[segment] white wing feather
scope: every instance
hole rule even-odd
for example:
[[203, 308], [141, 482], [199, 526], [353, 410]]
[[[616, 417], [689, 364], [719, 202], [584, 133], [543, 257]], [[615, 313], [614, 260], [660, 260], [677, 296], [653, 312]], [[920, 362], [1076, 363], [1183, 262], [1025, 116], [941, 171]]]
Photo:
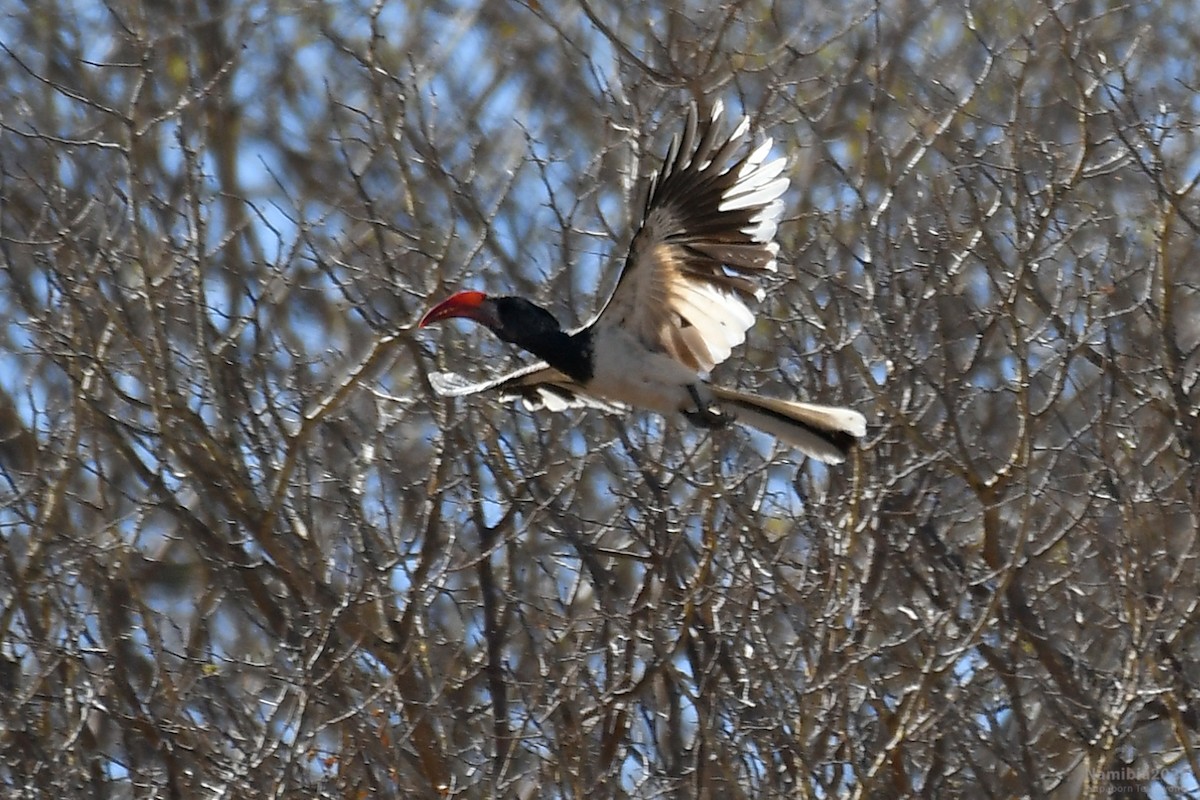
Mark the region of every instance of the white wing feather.
[[574, 407], [587, 407], [615, 413], [625, 410], [623, 406], [596, 398], [588, 394], [569, 377], [540, 361], [488, 381], [473, 382], [456, 373], [434, 372], [429, 374], [429, 380], [434, 391], [440, 395], [450, 397], [466, 396], [486, 392], [496, 392], [502, 400], [520, 399], [525, 407], [531, 410], [544, 409], [555, 412]]
[[683, 138], [673, 141], [661, 173], [652, 177], [643, 219], [613, 295], [594, 323], [630, 329], [651, 351], [664, 352], [698, 373], [707, 372], [730, 356], [732, 349], [742, 344], [755, 319], [746, 302], [763, 298], [755, 279], [776, 270], [778, 246], [774, 239], [783, 209], [781, 197], [788, 185], [783, 157], [767, 161], [772, 143], [770, 138], [741, 156], [750, 125], [744, 117], [729, 137], [721, 139], [717, 128], [724, 108], [717, 102], [707, 122], [701, 127], [693, 107]]

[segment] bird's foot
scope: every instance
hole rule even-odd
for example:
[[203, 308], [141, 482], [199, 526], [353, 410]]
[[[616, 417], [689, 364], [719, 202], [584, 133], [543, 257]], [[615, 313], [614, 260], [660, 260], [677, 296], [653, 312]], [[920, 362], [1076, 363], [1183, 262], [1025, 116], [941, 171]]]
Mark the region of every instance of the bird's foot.
[[733, 414], [722, 410], [717, 406], [713, 405], [702, 409], [685, 410], [681, 413], [694, 425], [705, 428], [718, 429], [727, 427], [733, 423], [737, 417]]
[[733, 413], [722, 410], [720, 406], [713, 402], [706, 402], [702, 400], [695, 386], [690, 384], [688, 391], [696, 406], [695, 410], [681, 410], [685, 417], [694, 425], [705, 428], [716, 429], [728, 427], [735, 421], [736, 417]]

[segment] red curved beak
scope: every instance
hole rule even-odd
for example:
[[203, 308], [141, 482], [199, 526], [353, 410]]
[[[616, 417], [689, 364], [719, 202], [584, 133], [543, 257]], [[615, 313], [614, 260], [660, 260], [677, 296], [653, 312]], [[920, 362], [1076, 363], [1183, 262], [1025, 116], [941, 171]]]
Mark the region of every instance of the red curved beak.
[[428, 311], [419, 322], [418, 327], [423, 328], [431, 324], [450, 318], [468, 318], [486, 325], [493, 325], [497, 323], [492, 305], [485, 293], [477, 291], [464, 291], [455, 294], [444, 300]]

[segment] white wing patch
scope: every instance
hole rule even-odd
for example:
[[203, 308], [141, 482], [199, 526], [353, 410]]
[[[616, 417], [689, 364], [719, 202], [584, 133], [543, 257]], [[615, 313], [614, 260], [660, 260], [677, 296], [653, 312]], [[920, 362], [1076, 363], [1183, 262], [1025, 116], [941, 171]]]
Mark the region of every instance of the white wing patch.
[[604, 401], [587, 394], [580, 386], [567, 376], [542, 362], [538, 362], [518, 370], [490, 380], [481, 382], [472, 382], [458, 374], [446, 372], [429, 373], [430, 384], [438, 395], [451, 397], [466, 396], [487, 392], [495, 392], [504, 400], [520, 399], [526, 408], [532, 411], [544, 409], [555, 412], [577, 407], [592, 408], [612, 413], [617, 413], [627, 410], [619, 404]]

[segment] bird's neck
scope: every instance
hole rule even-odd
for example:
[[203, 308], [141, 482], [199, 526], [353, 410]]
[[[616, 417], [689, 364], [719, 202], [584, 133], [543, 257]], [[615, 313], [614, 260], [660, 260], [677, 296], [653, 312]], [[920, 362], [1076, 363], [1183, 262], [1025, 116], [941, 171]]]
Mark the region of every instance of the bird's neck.
[[590, 330], [586, 329], [572, 335], [562, 331], [546, 331], [540, 332], [521, 343], [524, 348], [545, 361], [551, 366], [567, 375], [581, 384], [586, 384], [593, 376], [592, 336]]

